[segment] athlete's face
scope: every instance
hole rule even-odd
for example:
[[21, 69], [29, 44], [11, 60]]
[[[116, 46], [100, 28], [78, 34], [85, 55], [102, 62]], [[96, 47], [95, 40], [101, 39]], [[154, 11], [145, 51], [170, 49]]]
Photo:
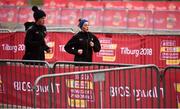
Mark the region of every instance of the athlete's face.
[[88, 22], [85, 22], [83, 25], [82, 29], [84, 32], [88, 32], [89, 28], [89, 26]]
[[44, 25], [45, 23], [45, 18], [47, 17], [43, 17], [39, 19], [38, 19], [37, 23], [40, 25]]

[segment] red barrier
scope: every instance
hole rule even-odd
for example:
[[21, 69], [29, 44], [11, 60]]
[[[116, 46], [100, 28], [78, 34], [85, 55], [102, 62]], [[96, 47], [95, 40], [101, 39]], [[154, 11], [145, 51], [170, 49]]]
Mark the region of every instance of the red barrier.
[[[98, 37], [101, 43], [102, 48], [100, 52], [93, 55], [93, 61], [98, 62], [108, 62], [134, 64], [155, 64], [160, 67], [165, 67], [169, 65], [180, 65], [180, 37], [171, 35], [166, 36], [148, 35], [126, 34], [96, 34]], [[24, 40], [25, 34], [23, 33], [1, 33], [0, 36], [0, 58], [3, 59], [22, 59], [24, 52], [25, 47], [24, 46]], [[72, 36], [74, 34], [70, 33], [62, 33], [50, 32], [52, 33], [48, 33], [47, 38], [46, 36], [47, 44], [52, 48], [52, 52], [48, 54], [46, 54], [46, 60], [50, 62], [61, 61], [73, 61], [73, 55], [69, 54], [64, 50], [64, 46], [67, 42]]]
[[[176, 67], [169, 67], [165, 69], [164, 76], [164, 83], [163, 83], [165, 88], [168, 89], [173, 89], [171, 90], [167, 90], [166, 93], [173, 93], [169, 95], [169, 94], [165, 96], [170, 99], [166, 99], [168, 100], [164, 101], [164, 105], [165, 103], [166, 107], [178, 106], [176, 107], [180, 108], [180, 77], [179, 79], [180, 71], [180, 66], [178, 69], [178, 65], [176, 69]], [[173, 102], [174, 99], [178, 100], [176, 101], [178, 102]]]
[[[27, 107], [33, 107], [34, 102], [33, 97], [33, 87], [35, 79], [39, 76], [44, 74], [48, 74], [48, 70], [47, 68], [39, 67], [27, 66], [29, 67], [15, 66], [1, 65], [0, 68], [1, 69], [0, 76], [0, 103], [5, 106], [5, 104], [12, 108], [11, 106], [14, 105], [18, 107], [18, 106]], [[45, 96], [45, 94], [49, 93], [46, 91], [48, 91], [47, 87], [48, 87], [47, 83], [49, 83], [46, 81], [42, 81], [41, 83], [45, 85], [40, 85], [37, 87], [37, 91], [38, 101], [41, 101], [42, 99], [41, 105], [45, 105], [47, 108], [48, 106], [48, 102], [46, 105], [44, 101], [43, 100], [48, 100], [48, 96]], [[38, 94], [42, 93], [41, 94], [41, 95]]]
[[[109, 72], [105, 74], [105, 81], [106, 82], [102, 81], [102, 104], [103, 108], [121, 107], [145, 107], [147, 108], [158, 107], [158, 98], [160, 98], [160, 107], [164, 107], [164, 105], [168, 107], [176, 107], [177, 100], [175, 95], [179, 96], [175, 91], [174, 87], [167, 87], [169, 86], [173, 86], [173, 84], [179, 83], [179, 78], [180, 76], [177, 72], [176, 78], [172, 77], [170, 81], [166, 85], [166, 89], [164, 89], [161, 83], [159, 94], [158, 91], [157, 77], [158, 73], [152, 69], [134, 69], [132, 70], [123, 71], [115, 72]], [[89, 74], [85, 75], [77, 75], [52, 79], [56, 81], [48, 81], [46, 78], [40, 81], [37, 87], [36, 97], [36, 101], [37, 107], [46, 108], [50, 106], [48, 101], [51, 97], [53, 108], [55, 104], [55, 106], [60, 107], [100, 107], [100, 89], [100, 85], [98, 81], [94, 82], [94, 74]], [[21, 66], [17, 67], [9, 66], [4, 66], [0, 65], [4, 72], [0, 72], [0, 93], [1, 97], [0, 98], [0, 102], [8, 105], [13, 104], [17, 106], [19, 105], [29, 107], [34, 107], [33, 88], [34, 81], [38, 76], [43, 74], [47, 74], [47, 69], [32, 67], [29, 66], [28, 69], [24, 68]], [[68, 71], [75, 69], [69, 69], [72, 67], [66, 67], [61, 69]], [[163, 100], [170, 101], [167, 99], [171, 99], [171, 102], [167, 102], [164, 104]], [[82, 67], [77, 70], [89, 70]], [[52, 95], [48, 97], [50, 90], [51, 87]], [[50, 82], [50, 86], [47, 84]], [[79, 96], [83, 94], [85, 96]], [[174, 75], [173, 71], [171, 74]], [[166, 93], [166, 98], [163, 97], [165, 96]]]

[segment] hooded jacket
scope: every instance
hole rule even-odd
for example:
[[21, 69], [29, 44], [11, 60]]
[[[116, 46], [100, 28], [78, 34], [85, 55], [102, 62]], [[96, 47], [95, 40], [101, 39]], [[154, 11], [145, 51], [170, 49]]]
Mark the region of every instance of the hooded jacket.
[[47, 51], [49, 48], [46, 44], [44, 39], [46, 35], [46, 27], [44, 26], [33, 24], [32, 26], [28, 28], [26, 34], [24, 43], [25, 45], [25, 53], [23, 57], [24, 60], [45, 60], [45, 55], [44, 51]]
[[[100, 43], [96, 36], [90, 32], [81, 32], [83, 31], [79, 32], [70, 39], [65, 46], [65, 51], [71, 54], [75, 55], [74, 60], [75, 61], [90, 62], [92, 62], [92, 57], [93, 51], [95, 52], [99, 52], [101, 49]], [[81, 54], [82, 55], [78, 54], [78, 49], [82, 49], [83, 51], [83, 53]], [[90, 42], [91, 40], [94, 44], [94, 46], [92, 47], [90, 46]]]

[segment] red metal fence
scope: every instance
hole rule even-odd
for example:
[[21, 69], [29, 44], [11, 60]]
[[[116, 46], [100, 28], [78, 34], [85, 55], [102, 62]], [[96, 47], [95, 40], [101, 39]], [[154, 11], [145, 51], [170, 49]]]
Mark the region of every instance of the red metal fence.
[[[0, 60], [0, 106], [3, 108], [28, 108], [32, 107], [41, 108], [73, 108], [77, 107], [88, 108], [131, 108], [129, 107], [136, 108], [175, 108], [179, 107], [180, 90], [180, 77], [180, 66], [170, 66], [165, 68], [165, 70], [161, 70], [154, 65], [136, 65], [104, 63], [63, 62], [56, 62], [51, 65], [46, 62], [40, 61], [32, 61], [10, 60]], [[28, 64], [30, 61], [31, 65]]]

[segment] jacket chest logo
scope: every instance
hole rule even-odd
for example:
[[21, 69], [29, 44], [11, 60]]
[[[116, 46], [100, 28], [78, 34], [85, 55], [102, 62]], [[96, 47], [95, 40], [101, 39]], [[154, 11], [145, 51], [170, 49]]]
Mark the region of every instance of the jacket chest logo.
[[79, 38], [79, 41], [83, 41], [83, 39], [81, 38]]
[[37, 31], [34, 33], [39, 34], [39, 32]]

